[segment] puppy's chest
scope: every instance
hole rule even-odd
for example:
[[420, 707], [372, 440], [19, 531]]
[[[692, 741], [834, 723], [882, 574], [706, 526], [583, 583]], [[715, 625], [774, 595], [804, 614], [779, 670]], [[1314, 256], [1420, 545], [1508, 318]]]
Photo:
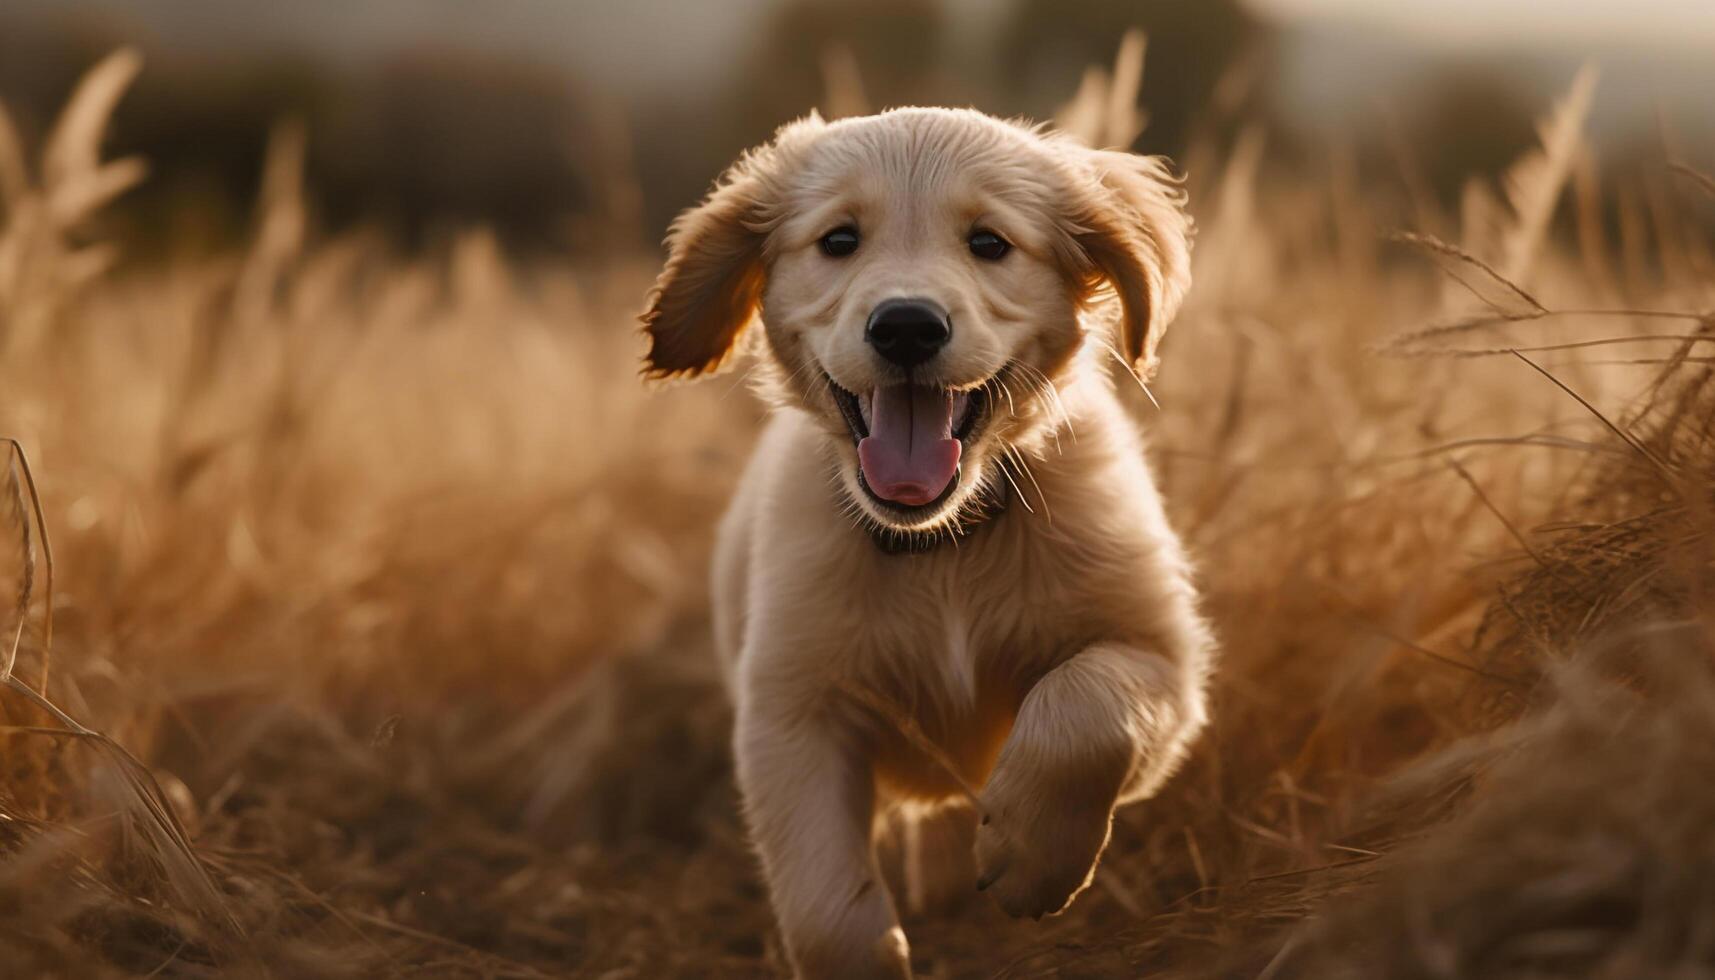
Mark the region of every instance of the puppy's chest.
[[[957, 604], [943, 604], [910, 635], [874, 636], [877, 653], [897, 643], [898, 655], [882, 654], [856, 665], [860, 683], [882, 702], [881, 710], [872, 714], [875, 772], [881, 786], [894, 796], [933, 799], [955, 794], [961, 782], [977, 786], [984, 781], [1015, 718], [1026, 685], [1017, 681], [1021, 647], [993, 623], [973, 624], [969, 610]], [[935, 747], [928, 752], [921, 743], [925, 739]]]
[[863, 585], [855, 620], [848, 623], [861, 656], [907, 660], [901, 667], [944, 677], [956, 687], [967, 686], [972, 674], [1031, 669], [1029, 662], [1053, 655], [1055, 648], [1084, 631], [1095, 611], [1084, 571], [1062, 562], [979, 560], [979, 556], [936, 556], [889, 556]]
[[1083, 569], [1012, 555], [1003, 563], [977, 551], [955, 556], [902, 556], [891, 560], [854, 605], [858, 614], [841, 625], [850, 631], [842, 644], [851, 658], [851, 673], [908, 712], [923, 731], [955, 737], [958, 730], [973, 724], [988, 726], [1001, 716], [1008, 725], [1024, 693], [1043, 674], [1103, 634], [1105, 617], [1093, 601]]

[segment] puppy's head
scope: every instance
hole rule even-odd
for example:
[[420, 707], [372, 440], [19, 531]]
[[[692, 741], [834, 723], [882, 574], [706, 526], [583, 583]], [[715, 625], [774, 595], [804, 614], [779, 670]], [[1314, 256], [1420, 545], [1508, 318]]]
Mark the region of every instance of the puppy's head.
[[[813, 116], [790, 125], [730, 168], [704, 203], [680, 216], [669, 233], [669, 258], [642, 317], [651, 343], [645, 372], [654, 377], [695, 376], [721, 368], [753, 319], [762, 321], [766, 338], [765, 382], [778, 398], [807, 412], [825, 431], [841, 488], [876, 526], [922, 531], [952, 522], [996, 478], [1009, 447], [1039, 435], [1053, 423], [1054, 391], [1086, 339], [1109, 346], [1145, 375], [1154, 369], [1156, 347], [1188, 283], [1189, 222], [1159, 160], [1092, 149], [969, 110], [904, 109], [829, 124]], [[1117, 296], [1117, 317], [1085, 316], [1108, 295]]]

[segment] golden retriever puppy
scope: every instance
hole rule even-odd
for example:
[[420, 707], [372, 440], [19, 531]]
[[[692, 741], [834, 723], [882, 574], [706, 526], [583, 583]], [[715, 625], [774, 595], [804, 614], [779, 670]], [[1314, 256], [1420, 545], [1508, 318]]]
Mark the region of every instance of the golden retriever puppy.
[[811, 115], [744, 156], [669, 233], [669, 256], [644, 313], [650, 377], [696, 376], [719, 369], [760, 323], [758, 385], [775, 408], [721, 528], [713, 574], [715, 625], [736, 709], [735, 757], [748, 825], [792, 964], [802, 977], [909, 977], [908, 947], [872, 847], [878, 812], [945, 801], [975, 805], [975, 883], [1015, 917], [1057, 913], [1090, 881], [1118, 804], [1150, 795], [1177, 766], [1205, 720], [1205, 683], [1214, 651], [1181, 546], [1168, 524], [1137, 433], [1114, 385], [1113, 363], [1147, 373], [1188, 283], [1189, 220], [1160, 160], [1091, 148], [973, 111], [913, 108], [827, 123]]

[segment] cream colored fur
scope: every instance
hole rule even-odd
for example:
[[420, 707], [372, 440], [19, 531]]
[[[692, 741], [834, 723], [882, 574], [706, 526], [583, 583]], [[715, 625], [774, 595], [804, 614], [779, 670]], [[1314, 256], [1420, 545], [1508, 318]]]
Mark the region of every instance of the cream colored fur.
[[[1172, 772], [1205, 721], [1204, 686], [1215, 648], [1198, 611], [1190, 566], [1166, 519], [1140, 437], [1112, 382], [1116, 362], [1147, 373], [1188, 280], [1189, 224], [1178, 192], [1157, 160], [1095, 149], [966, 110], [911, 109], [838, 122], [798, 121], [734, 166], [704, 204], [680, 217], [670, 237], [670, 256], [645, 315], [653, 376], [692, 376], [718, 368], [754, 334], [760, 390], [776, 407], [721, 526], [713, 576], [716, 635], [736, 707], [735, 756], [746, 816], [793, 966], [802, 977], [909, 977], [906, 941], [874, 853], [879, 813], [971, 805], [983, 817], [974, 841], [975, 880], [1012, 916], [1057, 913], [1088, 883], [1108, 836], [1114, 806], [1151, 795]], [[903, 514], [871, 499], [857, 481], [856, 451], [829, 384], [862, 393], [894, 376], [863, 340], [867, 314], [885, 298], [929, 297], [951, 313], [951, 343], [912, 380], [987, 395], [988, 416], [964, 447], [958, 483], [940, 508]], [[1000, 233], [1015, 249], [997, 263], [973, 258], [966, 240], [976, 228]], [[833, 258], [816, 243], [837, 226], [858, 228], [863, 240], [855, 255]], [[928, 535], [937, 546], [901, 552], [881, 544]]]

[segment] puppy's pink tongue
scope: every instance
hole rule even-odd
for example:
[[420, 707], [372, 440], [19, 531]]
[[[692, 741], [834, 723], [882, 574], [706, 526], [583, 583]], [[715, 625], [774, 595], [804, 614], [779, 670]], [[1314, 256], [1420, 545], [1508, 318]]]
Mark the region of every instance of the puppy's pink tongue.
[[875, 495], [906, 506], [918, 506], [935, 500], [952, 480], [960, 460], [961, 444], [951, 436], [953, 400], [947, 391], [911, 385], [891, 385], [874, 390], [868, 436], [860, 441], [857, 449], [865, 481]]

